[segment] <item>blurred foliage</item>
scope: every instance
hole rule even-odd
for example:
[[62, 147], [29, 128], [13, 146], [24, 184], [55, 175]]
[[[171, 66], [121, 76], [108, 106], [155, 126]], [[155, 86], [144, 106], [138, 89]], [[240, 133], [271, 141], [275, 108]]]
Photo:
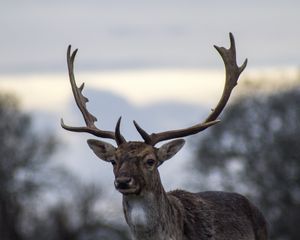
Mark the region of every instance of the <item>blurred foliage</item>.
[[[52, 240], [90, 240], [94, 239], [113, 240], [124, 240], [129, 239], [126, 231], [121, 226], [111, 226], [105, 223], [100, 214], [96, 214], [95, 205], [100, 198], [101, 192], [95, 186], [82, 183], [65, 170], [53, 167], [50, 160], [56, 148], [57, 144], [55, 137], [48, 133], [37, 133], [34, 129], [31, 116], [20, 111], [17, 99], [11, 95], [0, 94], [0, 240], [33, 240], [37, 239]], [[55, 199], [50, 205], [50, 199]]]
[[296, 240], [300, 239], [300, 229], [296, 226], [300, 221], [300, 88], [289, 90], [271, 95], [258, 95], [241, 99], [227, 108], [222, 118], [222, 122], [205, 133], [197, 144], [197, 158], [195, 162], [197, 169], [200, 173], [202, 186], [210, 189], [217, 186], [223, 190], [239, 192], [246, 195], [261, 209], [270, 225], [270, 239], [279, 240]]

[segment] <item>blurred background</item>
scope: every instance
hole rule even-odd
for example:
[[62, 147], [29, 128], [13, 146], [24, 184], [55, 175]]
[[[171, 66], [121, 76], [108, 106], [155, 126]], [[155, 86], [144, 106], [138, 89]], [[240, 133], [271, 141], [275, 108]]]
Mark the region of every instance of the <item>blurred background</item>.
[[21, 1], [12, 0], [0, 2], [0, 206], [0, 236], [1, 240], [46, 239], [52, 240], [69, 239], [75, 240], [98, 239], [130, 239], [122, 211], [121, 196], [113, 187], [113, 173], [110, 165], [96, 158], [85, 142], [91, 135], [66, 132], [60, 128], [60, 117], [64, 118], [65, 123], [76, 126], [83, 126], [83, 119], [75, 105], [68, 80], [66, 62], [66, 51], [69, 44], [79, 49], [75, 64], [75, 72], [78, 85], [85, 81], [84, 95], [89, 98], [88, 108], [98, 119], [98, 127], [112, 131], [119, 116], [123, 117], [122, 132], [129, 140], [141, 140], [131, 121], [136, 120], [150, 133], [190, 126], [204, 119], [217, 102], [221, 94], [225, 76], [222, 60], [212, 45], [229, 47], [229, 31], [235, 35], [238, 63], [242, 63], [247, 56], [249, 63], [222, 117], [222, 123], [197, 136], [189, 137], [183, 150], [160, 168], [161, 178], [166, 190], [182, 188], [192, 191], [217, 190], [236, 191], [245, 195], [261, 209], [269, 222], [271, 239], [300, 239], [300, 232], [296, 225], [300, 220], [300, 67], [299, 40], [300, 2], [295, 0], [266, 2], [258, 1], [245, 2], [229, 0], [225, 2], [215, 1], [198, 1], [166, 0], [139, 1], [135, 0], [39, 1], [35, 0]]

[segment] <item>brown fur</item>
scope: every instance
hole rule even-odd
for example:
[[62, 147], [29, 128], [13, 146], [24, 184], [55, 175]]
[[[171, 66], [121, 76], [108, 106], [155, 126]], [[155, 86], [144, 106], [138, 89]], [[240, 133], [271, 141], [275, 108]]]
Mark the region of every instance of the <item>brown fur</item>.
[[141, 142], [131, 142], [125, 143], [116, 148], [103, 142], [93, 140], [88, 142], [90, 146], [99, 157], [106, 161], [111, 161], [114, 167], [115, 183], [116, 189], [123, 194], [123, 206], [125, 217], [135, 240], [267, 240], [267, 231], [266, 222], [261, 212], [243, 196], [235, 193], [217, 192], [208, 192], [192, 193], [181, 190], [177, 190], [166, 193], [161, 182], [158, 168], [162, 163], [170, 158], [178, 152], [182, 146], [184, 142], [183, 140], [176, 140], [169, 142], [158, 148], [152, 146]]

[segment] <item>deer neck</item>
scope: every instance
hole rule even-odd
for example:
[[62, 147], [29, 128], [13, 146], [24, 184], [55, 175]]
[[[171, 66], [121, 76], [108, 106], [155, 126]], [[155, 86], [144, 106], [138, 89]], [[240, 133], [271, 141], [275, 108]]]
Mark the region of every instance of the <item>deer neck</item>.
[[159, 240], [174, 239], [178, 239], [176, 236], [179, 231], [180, 233], [182, 226], [180, 215], [181, 215], [180, 208], [176, 204], [172, 204], [169, 198], [162, 185], [160, 183], [154, 191], [146, 191], [139, 195], [123, 195], [123, 207], [126, 220], [135, 239], [151, 240], [154, 239]]

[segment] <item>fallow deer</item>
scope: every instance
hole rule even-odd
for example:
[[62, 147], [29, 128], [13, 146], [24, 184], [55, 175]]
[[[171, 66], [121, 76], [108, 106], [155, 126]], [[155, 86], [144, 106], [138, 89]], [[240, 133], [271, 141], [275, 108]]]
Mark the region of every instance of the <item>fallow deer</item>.
[[[239, 76], [246, 67], [247, 58], [239, 68], [236, 62], [236, 51], [234, 37], [230, 32], [230, 49], [214, 46], [221, 56], [224, 62], [226, 74], [225, 85], [222, 96], [214, 109], [204, 121], [187, 128], [182, 129], [149, 134], [134, 121], [134, 125], [144, 141], [126, 141], [120, 132], [121, 117], [117, 122], [115, 131], [107, 131], [97, 128], [95, 124], [97, 120], [86, 108], [87, 99], [82, 93], [84, 83], [78, 88], [75, 82], [74, 71], [74, 61], [77, 49], [71, 54], [71, 46], [68, 47], [67, 56], [68, 72], [75, 101], [83, 116], [86, 126], [82, 127], [75, 127], [67, 126], [61, 119], [61, 125], [64, 129], [75, 132], [85, 132], [101, 138], [113, 139], [117, 143], [116, 147], [106, 142], [92, 139], [87, 141], [88, 145], [99, 158], [112, 164], [115, 177], [114, 183], [115, 187], [123, 196], [123, 208], [126, 221], [135, 240], [256, 240], [267, 240], [267, 231], [266, 222], [260, 211], [243, 196], [235, 193], [220, 192], [214, 191], [193, 193], [182, 190], [166, 192], [161, 182], [158, 167], [177, 153], [186, 142], [181, 138], [198, 133], [219, 122], [217, 118], [225, 107], [233, 89], [237, 84]], [[160, 147], [154, 147], [158, 142], [175, 139], [164, 144]]]

